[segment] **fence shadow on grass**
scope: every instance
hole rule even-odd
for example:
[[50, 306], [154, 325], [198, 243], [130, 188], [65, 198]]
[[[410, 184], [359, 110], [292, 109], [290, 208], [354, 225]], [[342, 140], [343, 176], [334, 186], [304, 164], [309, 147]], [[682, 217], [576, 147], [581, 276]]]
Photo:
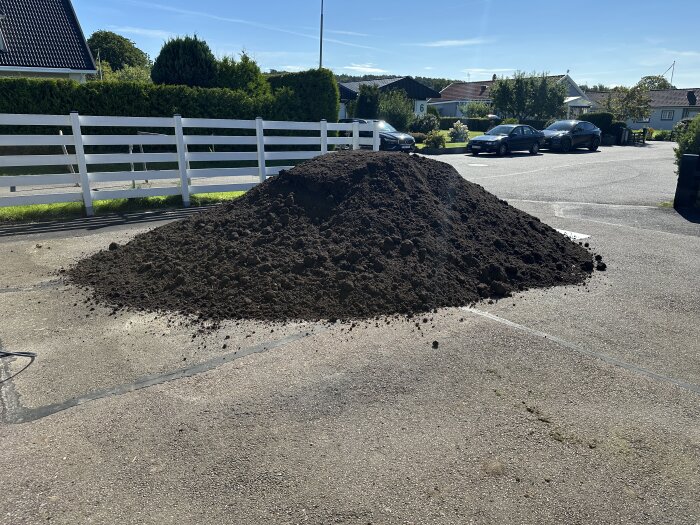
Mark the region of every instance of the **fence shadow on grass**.
[[12, 224], [13, 223], [0, 224], [0, 238], [21, 235], [29, 235], [82, 230], [90, 232], [110, 227], [134, 224], [143, 224], [153, 222], [183, 219], [193, 214], [206, 209], [211, 206], [201, 206], [197, 207], [143, 211], [97, 216], [88, 218], [86, 217], [67, 220], [60, 220]]

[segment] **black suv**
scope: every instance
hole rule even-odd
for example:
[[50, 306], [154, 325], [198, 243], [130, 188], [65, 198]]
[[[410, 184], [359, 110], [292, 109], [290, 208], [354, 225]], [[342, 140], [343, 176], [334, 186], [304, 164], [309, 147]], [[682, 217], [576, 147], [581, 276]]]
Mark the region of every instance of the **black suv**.
[[[384, 121], [379, 120], [380, 150], [389, 151], [404, 151], [411, 152], [415, 147], [415, 140], [408, 134], [397, 131], [394, 127]], [[352, 119], [340, 119], [339, 123], [348, 123], [357, 122], [361, 124], [371, 124], [376, 121], [369, 119], [363, 119], [356, 118]], [[369, 131], [360, 131], [360, 138], [371, 138], [373, 133]], [[371, 146], [365, 145], [361, 145], [361, 149], [371, 149]], [[347, 132], [347, 137], [351, 134]]]
[[555, 122], [543, 130], [545, 138], [543, 147], [550, 149], [557, 149], [563, 152], [568, 152], [575, 148], [586, 147], [591, 151], [596, 151], [600, 145], [601, 141], [601, 130], [591, 123], [586, 121], [572, 120], [562, 120]]

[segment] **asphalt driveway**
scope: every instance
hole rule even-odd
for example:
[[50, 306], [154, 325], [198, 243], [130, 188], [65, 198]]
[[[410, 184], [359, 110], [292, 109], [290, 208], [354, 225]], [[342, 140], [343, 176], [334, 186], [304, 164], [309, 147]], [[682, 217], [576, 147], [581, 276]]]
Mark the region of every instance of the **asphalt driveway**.
[[588, 235], [591, 246], [605, 257], [609, 270], [596, 273], [587, 286], [530, 291], [473, 309], [447, 309], [425, 315], [427, 322], [392, 318], [345, 324], [228, 323], [213, 333], [200, 333], [170, 317], [129, 313], [113, 314], [62, 281], [56, 271], [86, 254], [182, 215], [178, 212], [27, 227], [0, 226], [0, 350], [37, 352], [38, 358], [16, 377], [27, 360], [3, 361], [0, 380], [0, 466], [0, 523], [291, 523], [333, 524], [654, 523], [697, 524], [700, 519], [700, 273], [700, 224], [657, 204], [671, 200], [676, 186], [671, 144], [655, 143], [643, 148], [602, 148], [599, 153], [520, 155], [505, 157], [441, 156], [467, 178], [554, 227]]

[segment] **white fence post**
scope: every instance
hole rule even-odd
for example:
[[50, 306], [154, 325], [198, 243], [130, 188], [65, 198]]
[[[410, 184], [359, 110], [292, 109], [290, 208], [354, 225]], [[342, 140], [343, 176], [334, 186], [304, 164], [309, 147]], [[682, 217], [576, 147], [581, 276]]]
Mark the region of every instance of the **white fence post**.
[[320, 127], [321, 149], [321, 155], [328, 153], [328, 137], [327, 120], [323, 118], [320, 122]]
[[352, 126], [352, 150], [356, 150], [360, 149], [359, 138], [359, 122], [355, 121], [353, 121]]
[[187, 147], [184, 141], [184, 132], [182, 124], [182, 119], [181, 115], [177, 114], [174, 117], [174, 125], [178, 158], [178, 166], [181, 184], [181, 191], [184, 207], [190, 207], [190, 201], [189, 184], [187, 170], [188, 165], [187, 160]]
[[379, 121], [375, 120], [373, 124], [373, 151], [379, 151], [380, 149], [381, 141], [379, 131]]
[[265, 155], [264, 132], [264, 125], [262, 117], [257, 117], [256, 120], [257, 153], [260, 183], [265, 182], [266, 178], [266, 164]]
[[81, 188], [87, 217], [94, 216], [93, 205], [87, 168], [85, 157], [79, 113], [75, 111], [70, 114], [73, 138], [78, 165]]

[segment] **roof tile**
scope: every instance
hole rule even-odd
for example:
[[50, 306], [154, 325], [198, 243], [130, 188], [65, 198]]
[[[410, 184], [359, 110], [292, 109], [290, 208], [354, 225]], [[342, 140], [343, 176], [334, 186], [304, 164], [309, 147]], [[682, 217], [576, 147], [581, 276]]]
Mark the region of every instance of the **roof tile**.
[[6, 51], [0, 51], [0, 66], [7, 66], [37, 68], [54, 68], [95, 71], [95, 65], [72, 6], [70, 0], [0, 0], [0, 14], [5, 16], [0, 19], [0, 28], [6, 47]]

